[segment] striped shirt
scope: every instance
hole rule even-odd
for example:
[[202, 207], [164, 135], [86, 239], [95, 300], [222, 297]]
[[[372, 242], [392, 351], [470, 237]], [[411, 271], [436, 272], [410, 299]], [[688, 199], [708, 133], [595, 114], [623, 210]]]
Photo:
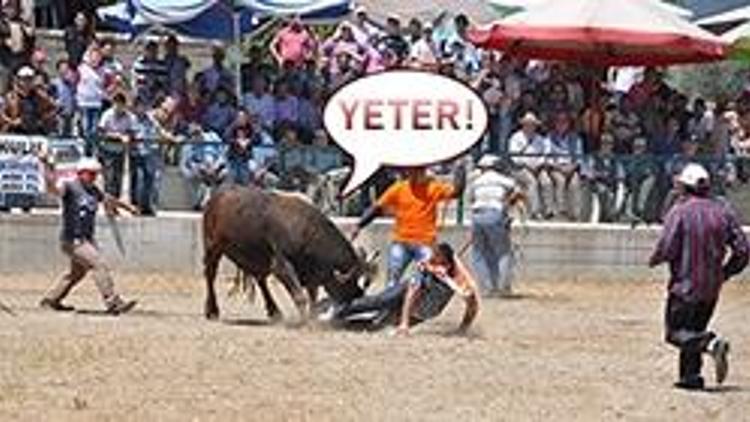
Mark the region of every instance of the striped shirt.
[[[668, 261], [670, 268], [669, 292], [680, 297], [689, 302], [711, 302], [717, 299], [723, 282], [730, 277], [739, 273], [747, 266], [750, 249], [747, 239], [734, 213], [726, 204], [714, 199], [691, 196], [674, 206], [667, 215], [662, 234], [650, 261], [651, 267]], [[731, 249], [731, 257], [725, 262], [727, 246]]]

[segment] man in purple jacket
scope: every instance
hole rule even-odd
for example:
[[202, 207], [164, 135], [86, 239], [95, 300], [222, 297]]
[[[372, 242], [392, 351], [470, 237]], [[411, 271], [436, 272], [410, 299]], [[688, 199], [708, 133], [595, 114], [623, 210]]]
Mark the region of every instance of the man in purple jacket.
[[[685, 196], [667, 213], [662, 234], [649, 263], [652, 268], [663, 263], [669, 263], [670, 273], [666, 311], [666, 341], [679, 349], [679, 381], [674, 385], [679, 388], [694, 390], [704, 388], [704, 380], [701, 375], [702, 353], [707, 353], [714, 359], [716, 366], [716, 380], [719, 385], [725, 380], [728, 370], [729, 342], [707, 329], [724, 282], [741, 272], [747, 266], [750, 253], [750, 246], [734, 213], [726, 203], [710, 198], [709, 173], [699, 164], [688, 164], [678, 176], [677, 181], [684, 186]], [[731, 251], [731, 256], [725, 261], [727, 246]]]

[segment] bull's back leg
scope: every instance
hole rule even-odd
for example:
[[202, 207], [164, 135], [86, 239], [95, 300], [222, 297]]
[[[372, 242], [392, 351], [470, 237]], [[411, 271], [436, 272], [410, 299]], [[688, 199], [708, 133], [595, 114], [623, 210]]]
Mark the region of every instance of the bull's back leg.
[[272, 272], [282, 283], [292, 298], [298, 310], [303, 321], [308, 320], [308, 299], [306, 295], [303, 291], [297, 274], [292, 264], [283, 254], [276, 252], [273, 259]]
[[206, 291], [207, 293], [204, 308], [204, 314], [207, 319], [218, 319], [219, 315], [219, 308], [217, 302], [215, 290], [215, 281], [220, 260], [223, 254], [221, 248], [214, 245], [208, 246], [207, 244], [203, 259], [204, 269], [204, 275], [206, 283]]

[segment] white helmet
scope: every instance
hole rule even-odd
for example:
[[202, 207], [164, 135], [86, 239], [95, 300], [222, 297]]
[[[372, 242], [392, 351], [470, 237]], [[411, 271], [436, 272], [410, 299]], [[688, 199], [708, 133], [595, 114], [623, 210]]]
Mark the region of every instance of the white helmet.
[[689, 187], [697, 187], [701, 184], [707, 184], [710, 178], [709, 174], [704, 167], [699, 164], [693, 163], [688, 163], [678, 176], [677, 180], [681, 183]]
[[84, 157], [79, 160], [76, 166], [77, 172], [87, 171], [96, 172], [100, 172], [102, 167], [98, 160], [94, 158], [88, 157]]

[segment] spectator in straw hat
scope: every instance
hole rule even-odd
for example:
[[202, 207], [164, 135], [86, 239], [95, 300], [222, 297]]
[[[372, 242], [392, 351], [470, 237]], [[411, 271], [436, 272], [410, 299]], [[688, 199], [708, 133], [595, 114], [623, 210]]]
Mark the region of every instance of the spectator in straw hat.
[[[670, 276], [666, 309], [666, 341], [679, 349], [679, 379], [674, 385], [678, 388], [693, 390], [704, 388], [705, 383], [701, 373], [703, 352], [709, 354], [715, 362], [716, 382], [721, 385], [727, 376], [729, 367], [728, 363], [729, 341], [706, 329], [717, 304], [723, 283], [738, 274], [747, 266], [750, 255], [750, 246], [734, 212], [725, 203], [710, 198], [710, 178], [708, 172], [700, 165], [692, 163], [685, 166], [677, 179], [685, 189], [685, 198], [671, 209], [667, 215], [662, 234], [649, 261], [649, 266], [654, 267], [667, 262], [670, 266]], [[730, 250], [729, 259], [724, 260]]]
[[131, 205], [123, 202], [103, 192], [94, 182], [102, 168], [95, 158], [83, 158], [77, 165], [77, 176], [74, 180], [58, 183], [54, 169], [43, 153], [39, 157], [45, 164], [45, 180], [48, 191], [62, 199], [62, 218], [61, 247], [63, 251], [70, 259], [70, 270], [50, 288], [39, 304], [44, 308], [56, 311], [73, 311], [74, 307], [63, 304], [63, 301], [72, 290], [86, 275], [89, 271], [93, 272], [96, 285], [104, 301], [107, 314], [116, 315], [128, 312], [135, 307], [137, 301], [125, 301], [115, 291], [110, 267], [102, 255], [94, 237], [96, 214], [99, 204], [103, 203], [108, 213], [115, 214], [121, 209], [135, 214], [139, 211]]
[[546, 216], [547, 210], [545, 199], [542, 194], [540, 183], [542, 172], [545, 168], [544, 157], [548, 150], [547, 143], [543, 137], [537, 132], [541, 123], [534, 113], [528, 111], [519, 121], [521, 128], [511, 136], [508, 142], [508, 151], [513, 157], [513, 162], [515, 166], [515, 175], [530, 197], [531, 203], [531, 210], [533, 218], [541, 218]]

